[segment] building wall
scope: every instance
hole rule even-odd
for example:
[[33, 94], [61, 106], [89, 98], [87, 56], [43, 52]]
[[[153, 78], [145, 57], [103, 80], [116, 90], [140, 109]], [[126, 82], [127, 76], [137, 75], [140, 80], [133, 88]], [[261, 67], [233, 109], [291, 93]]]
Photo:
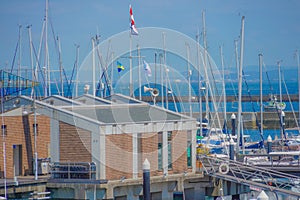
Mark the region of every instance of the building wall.
[[185, 171], [189, 172], [192, 169], [187, 167], [187, 131], [173, 131], [172, 134], [172, 162], [173, 160], [172, 170], [169, 171], [170, 174], [182, 173]]
[[88, 131], [74, 126], [63, 122], [59, 122], [60, 137], [59, 135], [60, 141], [60, 162], [90, 162], [92, 161], [91, 152], [91, 133]]
[[132, 135], [130, 134], [115, 134], [113, 135], [107, 135], [105, 140], [106, 148], [106, 179], [109, 180], [117, 180], [123, 178], [121, 177], [132, 178], [133, 174], [132, 172], [133, 170], [132, 164], [133, 162], [133, 152]]
[[141, 158], [140, 163], [141, 161], [141, 166], [139, 169], [139, 177], [142, 177], [143, 173], [142, 168], [142, 164], [146, 158], [147, 158], [150, 164], [151, 172], [151, 176], [162, 175], [163, 173], [162, 169], [158, 170], [158, 134], [156, 133], [145, 133], [141, 134], [141, 149], [142, 155], [141, 153]]
[[[33, 169], [32, 167], [32, 163], [34, 159], [34, 155], [35, 151], [34, 146], [34, 130], [33, 126], [34, 122], [34, 115], [25, 115], [23, 116], [8, 116], [4, 117], [4, 123], [6, 126], [5, 148], [6, 150], [6, 177], [11, 179], [14, 175], [14, 171], [13, 152], [17, 145], [21, 145], [22, 162], [21, 163], [20, 175], [27, 175], [32, 174]], [[38, 124], [37, 133], [37, 150], [38, 158], [48, 158], [50, 155], [50, 149], [49, 151], [50, 143], [50, 121], [48, 117], [37, 115], [36, 123]], [[1, 139], [0, 147], [1, 151], [0, 162], [0, 176], [3, 174], [4, 168], [2, 152], [3, 152], [3, 143], [2, 130], [0, 126], [1, 132]]]

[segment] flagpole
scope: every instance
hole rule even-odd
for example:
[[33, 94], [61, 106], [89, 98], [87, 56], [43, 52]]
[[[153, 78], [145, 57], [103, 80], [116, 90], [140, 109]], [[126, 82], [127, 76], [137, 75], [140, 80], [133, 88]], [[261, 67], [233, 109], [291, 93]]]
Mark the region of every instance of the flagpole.
[[129, 54], [130, 53], [129, 57], [130, 61], [129, 59], [130, 63], [130, 75], [129, 90], [129, 94], [130, 92], [129, 96], [133, 96], [132, 89], [133, 91], [132, 85], [133, 87], [132, 82], [132, 36], [131, 31], [129, 32], [130, 38], [130, 50]]
[[139, 100], [142, 100], [142, 96], [141, 91], [142, 93], [141, 88], [141, 72], [140, 68], [141, 64], [141, 58], [139, 45], [137, 45], [138, 55], [138, 75], [139, 89]]
[[113, 63], [114, 59], [114, 52], [112, 52], [112, 56], [111, 67], [111, 78], [110, 91], [110, 95], [114, 94], [113, 89], [113, 78], [114, 72], [113, 74], [114, 68], [114, 63], [113, 65], [114, 61]]
[[97, 95], [96, 94], [95, 78], [95, 50], [94, 52], [95, 48], [95, 40], [96, 39], [92, 38], [92, 82], [93, 92], [93, 96]]

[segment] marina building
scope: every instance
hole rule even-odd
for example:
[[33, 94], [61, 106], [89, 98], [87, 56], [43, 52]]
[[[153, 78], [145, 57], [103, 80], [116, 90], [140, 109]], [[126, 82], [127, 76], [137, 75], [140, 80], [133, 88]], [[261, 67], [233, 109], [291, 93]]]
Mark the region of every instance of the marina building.
[[[115, 198], [119, 199], [128, 198], [138, 198], [142, 193], [142, 164], [146, 158], [150, 162], [151, 170], [151, 192], [153, 199], [169, 199], [174, 196], [174, 191], [185, 192], [189, 195], [193, 196], [204, 192], [205, 188], [196, 183], [198, 179], [205, 182], [202, 174], [196, 174], [196, 120], [192, 118], [119, 94], [112, 95], [104, 99], [87, 94], [72, 100], [59, 96], [51, 96], [42, 100], [33, 100], [26, 96], [19, 96], [4, 102], [3, 106], [4, 110], [3, 114], [6, 146], [6, 161], [7, 177], [27, 175], [33, 174], [33, 165], [35, 150], [39, 159], [49, 159], [49, 165], [55, 163], [71, 165], [75, 163], [89, 163], [93, 165], [95, 170], [93, 175], [95, 180], [103, 180], [105, 184], [98, 185], [93, 193], [89, 187], [83, 192], [73, 187], [62, 188], [50, 183], [46, 185], [57, 198], [63, 189], [65, 195], [71, 197], [86, 198], [90, 195], [97, 195], [100, 199], [107, 198]], [[3, 158], [1, 158], [1, 169], [3, 174]], [[36, 138], [33, 132], [37, 131]]]

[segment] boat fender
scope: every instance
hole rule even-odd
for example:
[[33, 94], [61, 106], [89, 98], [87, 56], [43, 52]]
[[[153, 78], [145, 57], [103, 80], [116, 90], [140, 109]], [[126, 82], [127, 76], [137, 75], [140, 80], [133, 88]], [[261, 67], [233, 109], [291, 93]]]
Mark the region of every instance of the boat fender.
[[219, 173], [223, 174], [227, 174], [229, 172], [229, 168], [228, 164], [224, 163], [222, 163], [219, 167]]

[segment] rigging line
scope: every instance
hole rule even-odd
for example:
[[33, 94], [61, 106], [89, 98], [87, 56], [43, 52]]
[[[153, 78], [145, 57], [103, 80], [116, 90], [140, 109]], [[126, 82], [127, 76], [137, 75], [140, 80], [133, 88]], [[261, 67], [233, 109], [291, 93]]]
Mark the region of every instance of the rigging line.
[[268, 72], [267, 72], [265, 63], [263, 63], [263, 68], [264, 66], [265, 72], [268, 80], [269, 88], [272, 96], [273, 92], [273, 88], [269, 77]]
[[250, 91], [248, 83], [247, 83], [244, 71], [243, 69], [242, 72], [243, 77], [247, 90], [248, 96], [250, 100], [252, 109], [254, 113], [255, 117], [255, 121], [259, 131], [261, 138], [262, 141], [264, 141], [264, 139], [262, 133], [261, 126], [258, 120], [257, 113], [254, 106], [254, 103], [253, 103]]
[[[73, 84], [73, 78], [76, 65], [76, 62], [78, 61], [75, 61], [72, 71], [70, 80], [68, 82], [67, 87], [68, 85], [67, 95], [69, 95], [69, 97], [72, 97], [71, 85]], [[65, 74], [65, 69], [64, 72]]]
[[[98, 47], [97, 45], [97, 55], [99, 59], [99, 62], [103, 71], [100, 78], [99, 82], [101, 82], [101, 80], [104, 76], [104, 82], [105, 80], [106, 87], [110, 95], [110, 90], [109, 85], [110, 81], [107, 71], [108, 70], [107, 61], [104, 62]], [[109, 52], [109, 49], [108, 50]]]
[[[209, 90], [211, 94], [212, 104], [213, 102], [213, 107], [215, 112], [213, 113], [215, 113], [213, 118], [215, 119], [215, 117], [217, 118], [217, 122], [219, 127], [223, 127], [221, 125], [219, 116], [217, 112], [219, 108], [219, 105], [217, 106], [215, 102], [216, 102], [215, 97], [213, 96], [217, 96], [221, 97], [220, 96], [219, 93], [217, 85], [216, 87], [216, 82], [214, 74], [211, 67], [212, 65], [211, 66], [211, 62], [210, 58], [211, 59], [209, 55], [207, 55], [209, 59], [208, 60], [209, 68], [211, 72], [211, 76], [213, 77], [212, 86], [211, 86], [209, 82], [209, 86], [210, 88]], [[213, 94], [211, 89], [212, 87], [215, 88], [215, 94]], [[219, 98], [218, 104], [219, 102], [220, 104], [221, 98]], [[213, 120], [214, 125], [216, 126], [215, 122]], [[210, 113], [211, 115], [211, 112]]]
[[[39, 58], [37, 56], [36, 51], [33, 43], [32, 46], [35, 58], [36, 58], [36, 64], [38, 67], [41, 73], [42, 79], [42, 85], [43, 87], [46, 86], [45, 82], [45, 78], [42, 70], [40, 64]], [[40, 90], [39, 93], [40, 94], [41, 94]]]
[[[18, 48], [19, 44], [19, 40], [16, 45], [16, 46], [12, 62], [10, 73], [13, 74], [13, 70], [16, 58]], [[6, 89], [5, 91], [6, 91], [4, 96], [7, 96], [8, 95], [8, 91], [10, 90]], [[9, 88], [11, 80], [9, 75], [8, 88]]]
[[[181, 97], [180, 90], [177, 83], [175, 81], [175, 86], [179, 94], [178, 96], [177, 94], [177, 98], [178, 98], [180, 102], [183, 102]], [[180, 105], [180, 108], [182, 108], [183, 112], [186, 113], [185, 108], [185, 106], [184, 105]], [[176, 105], [175, 101], [174, 104]]]
[[285, 87], [286, 93], [288, 97], [291, 108], [295, 122], [296, 122], [296, 125], [298, 129], [298, 133], [299, 131], [299, 124], [296, 116], [295, 113], [293, 105], [291, 102], [291, 100], [288, 90], [286, 83], [284, 79], [284, 75], [282, 78], [283, 83]]
[[97, 86], [97, 90], [99, 89], [98, 87], [102, 87], [101, 85], [101, 81], [104, 76], [104, 78], [105, 84], [107, 88], [107, 89], [109, 92], [110, 94], [110, 88], [108, 86], [109, 80], [107, 72], [107, 68], [106, 66], [105, 68], [106, 64], [102, 62], [104, 62], [102, 57], [99, 51], [99, 48], [97, 48], [97, 57], [98, 55], [100, 65], [103, 71], [100, 77], [99, 82]]
[[16, 56], [19, 44], [19, 40], [16, 45], [16, 46], [13, 59], [11, 67], [11, 73], [13, 73], [14, 64], [16, 59]]

